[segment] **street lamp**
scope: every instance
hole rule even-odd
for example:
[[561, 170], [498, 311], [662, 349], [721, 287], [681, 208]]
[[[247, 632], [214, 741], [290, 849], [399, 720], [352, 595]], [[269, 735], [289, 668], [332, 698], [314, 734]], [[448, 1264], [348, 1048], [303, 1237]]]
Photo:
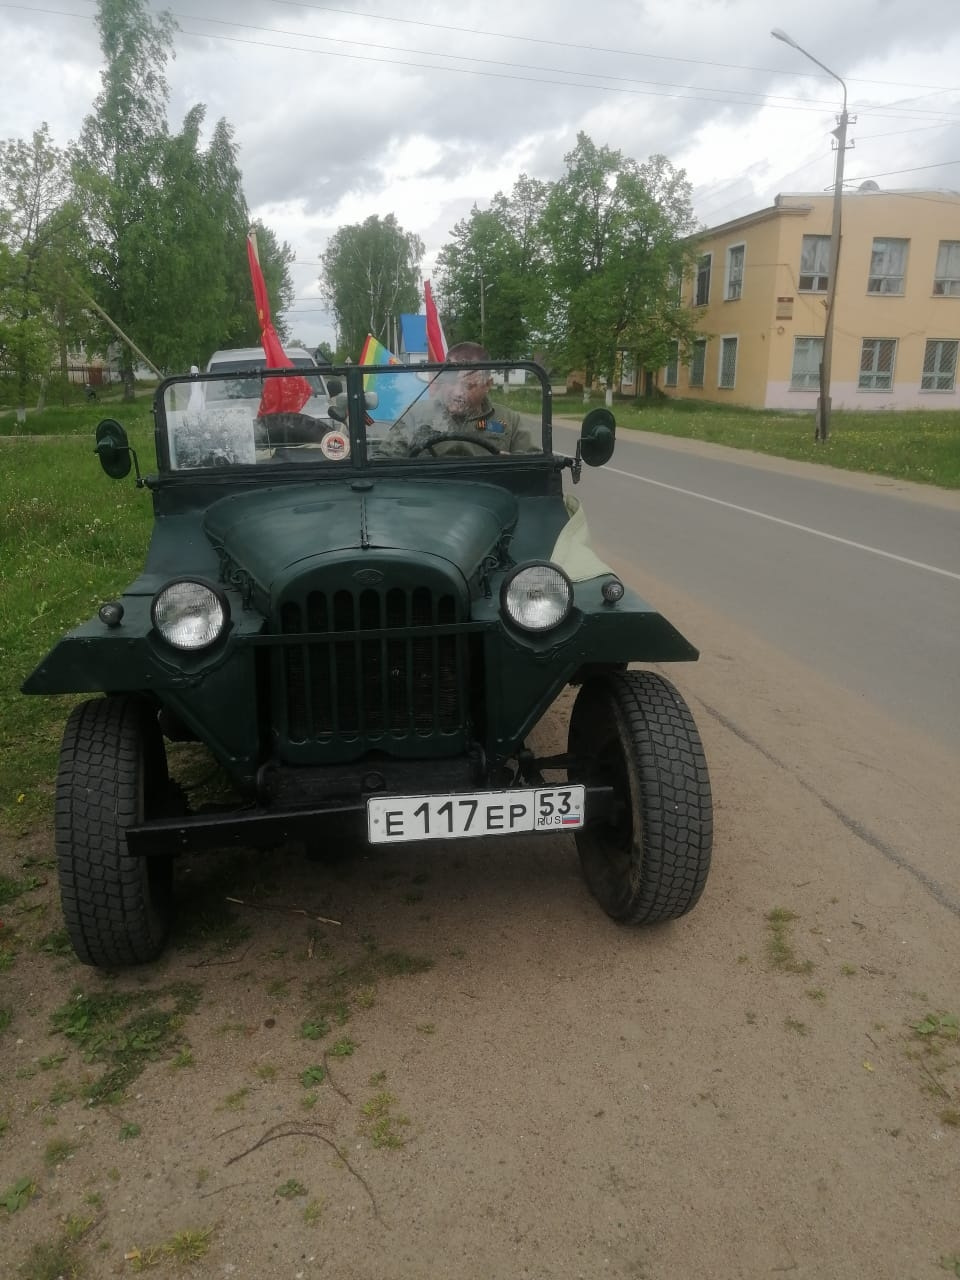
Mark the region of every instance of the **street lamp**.
[[829, 274], [823, 349], [820, 367], [820, 384], [817, 404], [815, 438], [820, 442], [828, 440], [831, 402], [830, 394], [835, 301], [841, 242], [841, 204], [847, 127], [849, 122], [847, 107], [847, 88], [843, 79], [800, 45], [782, 29], [776, 28], [771, 31], [772, 36], [800, 52], [838, 82], [843, 90], [843, 104], [837, 128], [831, 132], [837, 141]]

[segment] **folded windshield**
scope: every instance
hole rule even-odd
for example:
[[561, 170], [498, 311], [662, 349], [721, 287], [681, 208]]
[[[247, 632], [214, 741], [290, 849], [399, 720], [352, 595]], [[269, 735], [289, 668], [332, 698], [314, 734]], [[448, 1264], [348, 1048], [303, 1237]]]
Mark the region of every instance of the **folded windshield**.
[[360, 366], [324, 369], [322, 378], [283, 371], [244, 370], [242, 378], [202, 375], [168, 380], [161, 389], [157, 418], [161, 464], [175, 471], [229, 467], [275, 467], [279, 462], [321, 467], [375, 465], [408, 461], [441, 465], [455, 459], [489, 465], [508, 457], [541, 454], [549, 440], [549, 388], [542, 370], [533, 365], [472, 365], [466, 366], [393, 366], [368, 370]]

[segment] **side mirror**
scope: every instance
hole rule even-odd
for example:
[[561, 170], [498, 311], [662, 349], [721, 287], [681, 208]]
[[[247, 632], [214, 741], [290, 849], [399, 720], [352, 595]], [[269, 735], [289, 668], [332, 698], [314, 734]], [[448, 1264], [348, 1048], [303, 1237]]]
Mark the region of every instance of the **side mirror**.
[[606, 408], [599, 407], [590, 411], [583, 420], [580, 439], [580, 456], [583, 462], [592, 467], [602, 466], [608, 462], [613, 455], [615, 444], [615, 433], [616, 425], [614, 415]]
[[127, 435], [121, 424], [112, 419], [103, 419], [97, 427], [95, 451], [106, 474], [114, 479], [122, 479], [128, 475], [131, 469], [131, 453]]
[[329, 399], [332, 400], [341, 395], [343, 391], [343, 384], [340, 378], [327, 378], [326, 381], [327, 394]]

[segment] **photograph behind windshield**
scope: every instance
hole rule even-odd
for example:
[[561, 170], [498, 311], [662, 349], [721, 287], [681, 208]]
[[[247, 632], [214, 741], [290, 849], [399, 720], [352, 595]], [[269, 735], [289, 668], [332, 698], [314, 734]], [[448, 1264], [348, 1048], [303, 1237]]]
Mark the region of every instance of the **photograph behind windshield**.
[[275, 371], [245, 371], [238, 378], [215, 379], [203, 374], [168, 383], [162, 395], [162, 422], [171, 470], [271, 466], [281, 462], [330, 467], [356, 460], [361, 441], [372, 463], [410, 459], [425, 462], [455, 458], [479, 461], [541, 452], [545, 392], [538, 377], [530, 369], [475, 365], [440, 370], [401, 365], [363, 374], [364, 411], [349, 423], [348, 369], [330, 369], [301, 378], [279, 377]]

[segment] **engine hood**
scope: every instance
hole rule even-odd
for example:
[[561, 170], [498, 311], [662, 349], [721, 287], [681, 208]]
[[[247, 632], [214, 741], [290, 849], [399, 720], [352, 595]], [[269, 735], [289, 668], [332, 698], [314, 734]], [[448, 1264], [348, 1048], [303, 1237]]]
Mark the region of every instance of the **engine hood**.
[[214, 503], [205, 514], [203, 528], [214, 547], [247, 572], [258, 585], [269, 592], [275, 580], [295, 567], [336, 552], [355, 551], [359, 564], [366, 552], [389, 550], [445, 559], [468, 579], [505, 532], [517, 523], [516, 497], [498, 486], [456, 481], [407, 482], [362, 480], [336, 485], [287, 485], [235, 495]]

